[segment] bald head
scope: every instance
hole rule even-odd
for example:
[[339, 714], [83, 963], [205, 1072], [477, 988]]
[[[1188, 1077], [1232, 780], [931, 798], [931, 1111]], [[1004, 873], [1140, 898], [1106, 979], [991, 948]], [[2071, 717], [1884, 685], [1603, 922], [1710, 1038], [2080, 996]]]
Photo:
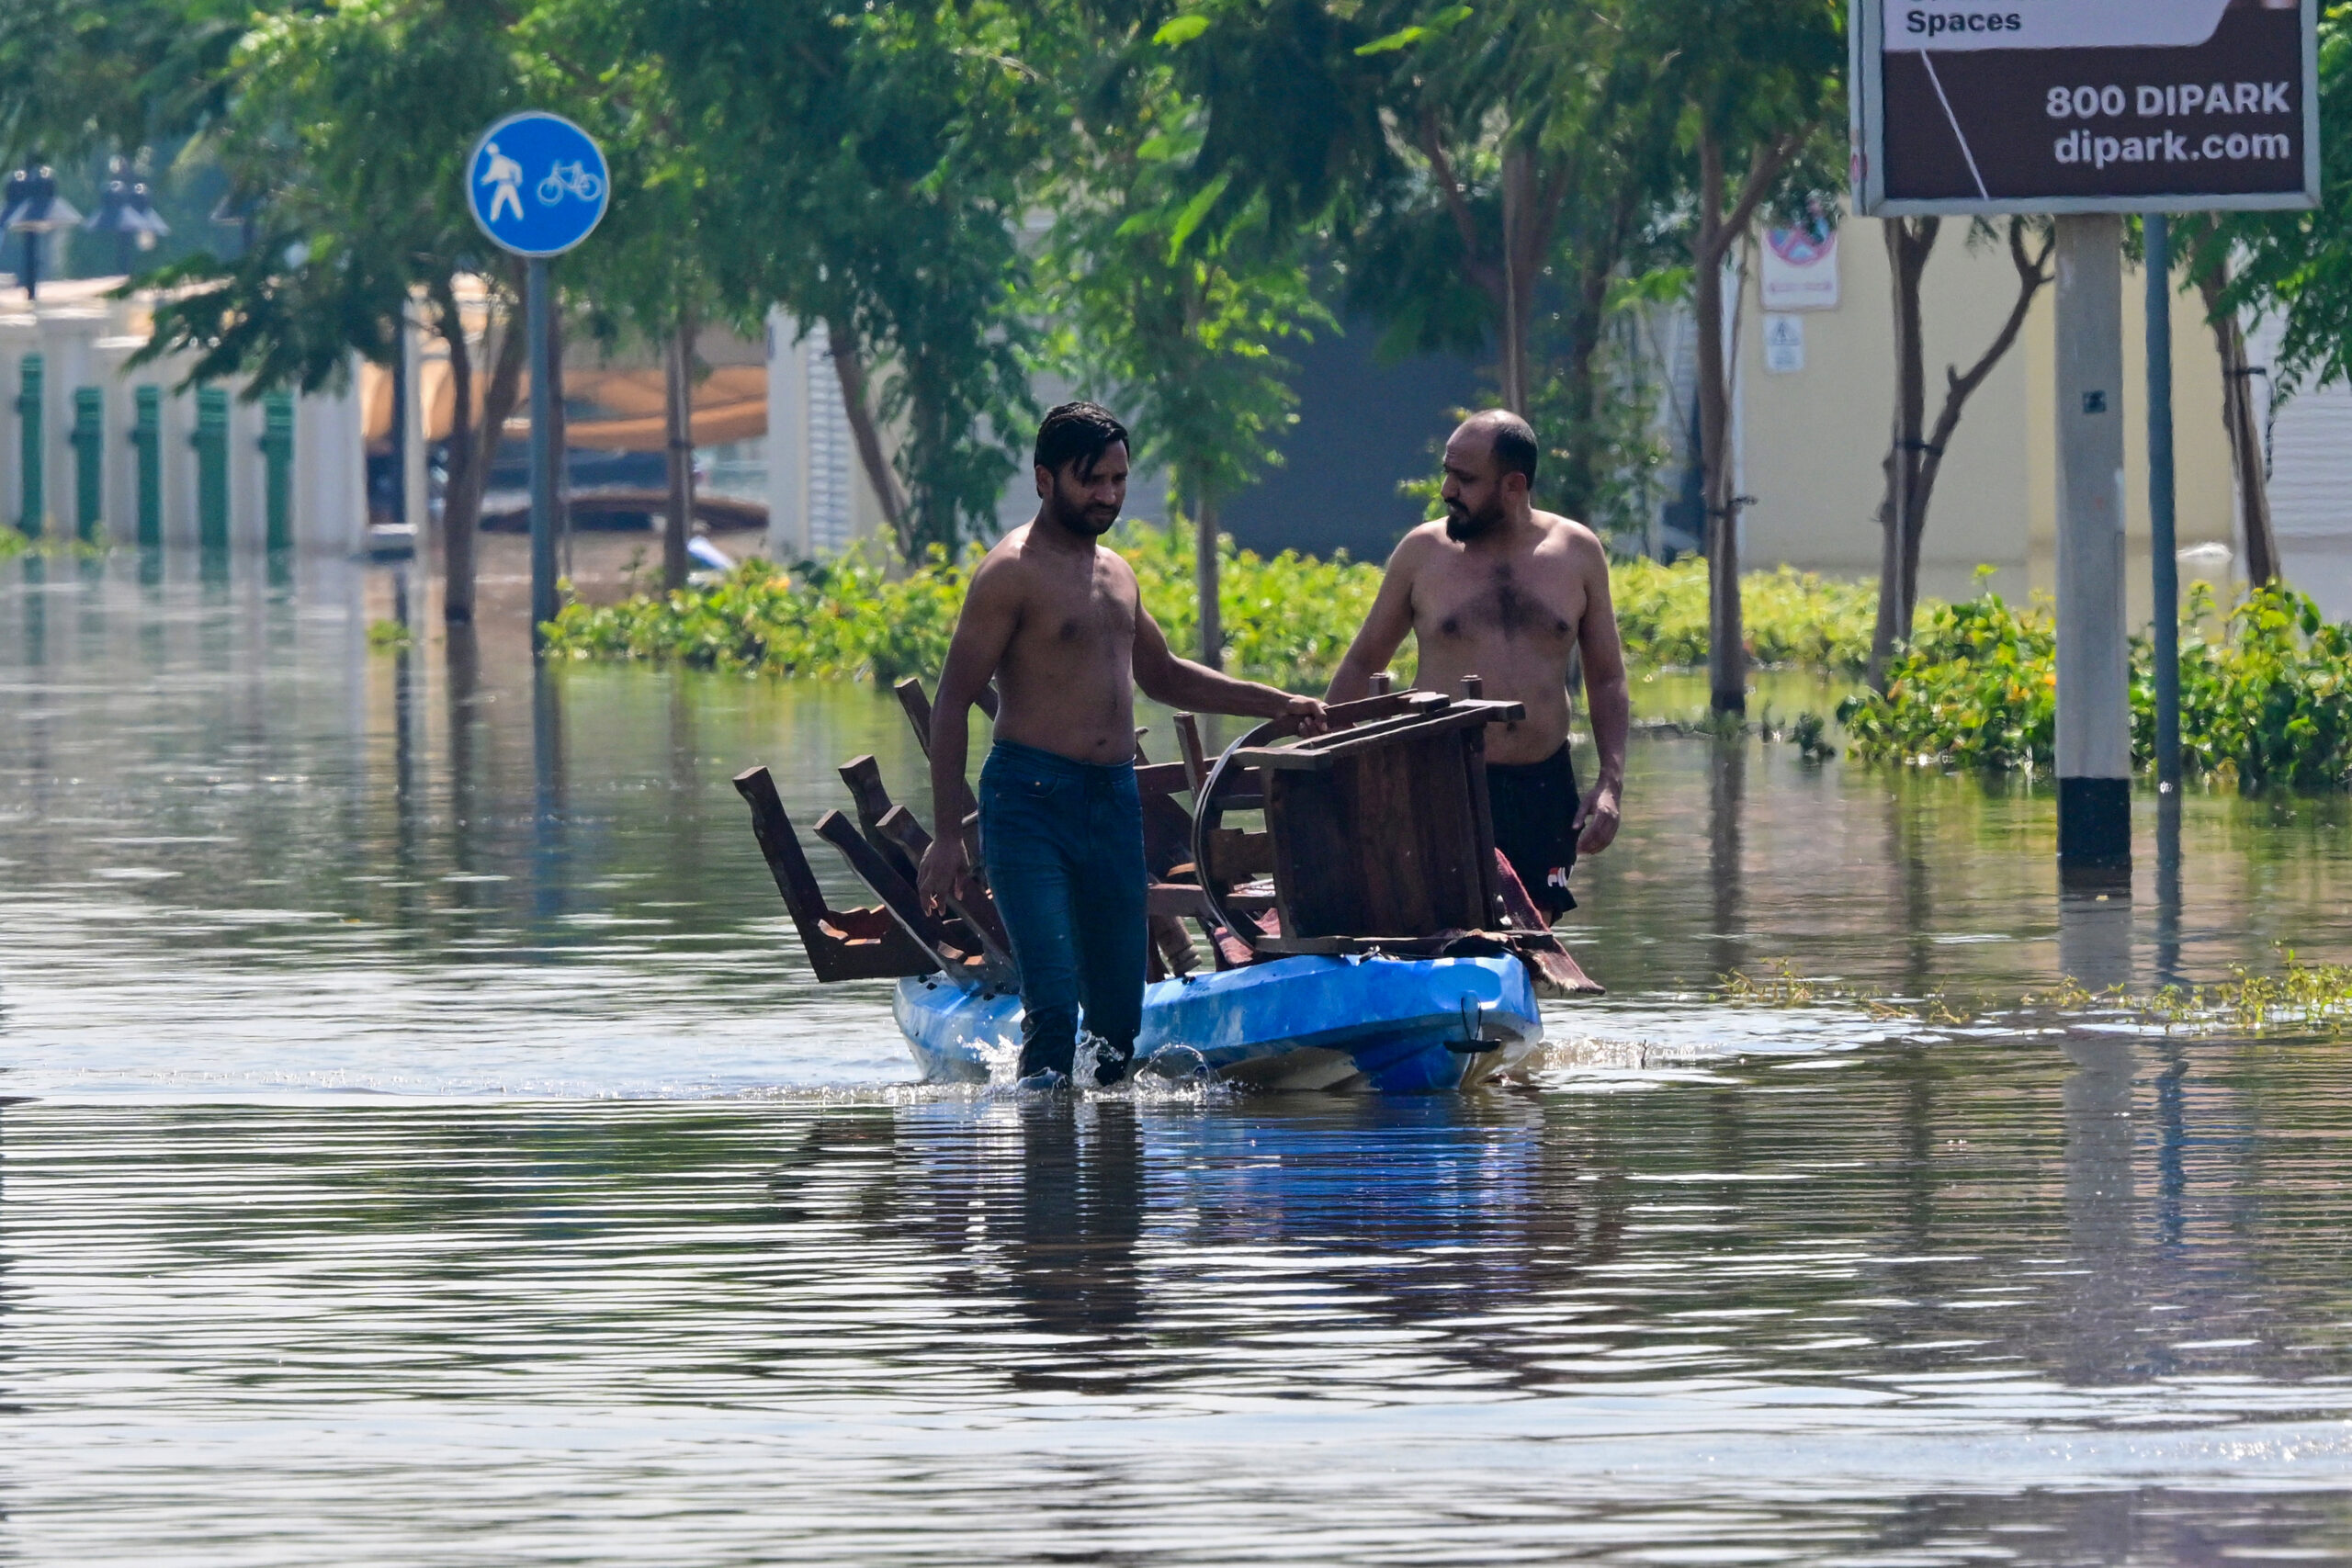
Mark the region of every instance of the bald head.
[[1539, 449], [1532, 428], [1523, 418], [1507, 409], [1491, 409], [1474, 414], [1457, 428], [1456, 438], [1466, 436], [1482, 445], [1495, 461], [1498, 475], [1515, 472], [1524, 477], [1532, 487], [1536, 472]]
[[1529, 492], [1535, 471], [1538, 448], [1531, 427], [1523, 419], [1505, 409], [1480, 412], [1461, 424], [1447, 442], [1442, 495], [1447, 506], [1446, 532], [1460, 543], [1476, 538], [1515, 518], [1524, 522], [1529, 511]]

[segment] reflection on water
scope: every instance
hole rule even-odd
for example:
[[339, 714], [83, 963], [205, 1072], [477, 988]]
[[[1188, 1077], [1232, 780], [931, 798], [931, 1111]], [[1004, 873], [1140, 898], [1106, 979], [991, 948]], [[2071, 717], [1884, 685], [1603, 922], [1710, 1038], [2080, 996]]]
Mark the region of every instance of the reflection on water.
[[[2236, 1562], [2352, 1555], [2352, 1291], [2341, 1264], [2352, 1082], [2330, 1043], [2177, 1038], [2088, 1018], [1930, 1031], [1838, 1010], [1731, 1009], [1704, 996], [1721, 972], [1774, 963], [1896, 996], [2213, 977], [2285, 938], [2313, 957], [2344, 950], [2342, 803], [2186, 798], [2127, 887], [2060, 896], [2047, 797], [1961, 781], [1801, 763], [1788, 748], [1654, 736], [1636, 745], [1622, 844], [1583, 872], [1576, 943], [1612, 997], [1552, 1018], [1555, 1047], [1532, 1089], [1420, 1100], [1199, 1096], [1047, 1102], [916, 1090], [877, 987], [810, 987], [726, 780], [764, 760], [797, 818], [838, 800], [835, 762], [871, 750], [895, 794], [920, 801], [920, 763], [892, 703], [870, 690], [528, 663], [518, 634], [442, 634], [393, 575], [294, 562], [288, 579], [117, 559], [0, 567], [0, 1393], [21, 1439], [0, 1461], [12, 1560], [276, 1562]], [[415, 620], [414, 649], [368, 650], [368, 619]]]

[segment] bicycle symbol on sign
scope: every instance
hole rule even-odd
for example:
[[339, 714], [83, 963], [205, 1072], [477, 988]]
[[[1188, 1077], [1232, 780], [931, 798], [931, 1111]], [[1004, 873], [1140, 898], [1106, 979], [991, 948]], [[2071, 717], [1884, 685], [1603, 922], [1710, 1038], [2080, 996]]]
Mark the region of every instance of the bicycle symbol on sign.
[[602, 193], [602, 181], [585, 168], [583, 162], [557, 160], [537, 188], [537, 200], [543, 205], [555, 205], [568, 194], [586, 202], [594, 202]]

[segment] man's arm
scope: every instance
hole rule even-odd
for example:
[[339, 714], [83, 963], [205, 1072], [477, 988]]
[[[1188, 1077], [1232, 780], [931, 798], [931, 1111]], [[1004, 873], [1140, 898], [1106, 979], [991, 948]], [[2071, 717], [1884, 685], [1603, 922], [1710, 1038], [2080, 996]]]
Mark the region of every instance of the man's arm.
[[1301, 721], [1301, 733], [1315, 734], [1324, 729], [1324, 704], [1310, 697], [1295, 695], [1272, 686], [1234, 678], [1173, 654], [1160, 628], [1138, 602], [1133, 667], [1136, 684], [1147, 696], [1170, 706], [1193, 712], [1209, 712], [1265, 718], [1294, 716]]
[[919, 894], [928, 902], [942, 901], [968, 872], [961, 830], [964, 818], [977, 807], [967, 779], [969, 741], [969, 711], [997, 669], [1018, 625], [1018, 596], [1005, 564], [984, 562], [974, 576], [954, 633], [939, 682], [928, 743], [935, 836], [919, 869]]
[[1630, 726], [1629, 686], [1611, 595], [1606, 551], [1596, 543], [1586, 574], [1586, 607], [1578, 634], [1589, 714], [1599, 759], [1599, 773], [1592, 791], [1583, 798], [1577, 819], [1579, 854], [1596, 854], [1611, 843], [1619, 829], [1626, 747]]
[[1409, 533], [1392, 554], [1373, 607], [1334, 673], [1324, 700], [1329, 704], [1355, 701], [1371, 695], [1371, 676], [1385, 669], [1412, 628], [1412, 579], [1420, 551], [1414, 536]]

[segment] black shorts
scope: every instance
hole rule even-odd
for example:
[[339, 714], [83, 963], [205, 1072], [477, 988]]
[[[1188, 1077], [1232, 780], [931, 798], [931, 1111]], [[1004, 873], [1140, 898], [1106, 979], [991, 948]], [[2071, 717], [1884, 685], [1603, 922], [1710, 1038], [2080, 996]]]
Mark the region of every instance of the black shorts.
[[1547, 916], [1555, 916], [1577, 907], [1567, 885], [1577, 856], [1576, 818], [1581, 801], [1566, 742], [1550, 757], [1532, 764], [1486, 764], [1495, 843], [1518, 874], [1532, 899]]

